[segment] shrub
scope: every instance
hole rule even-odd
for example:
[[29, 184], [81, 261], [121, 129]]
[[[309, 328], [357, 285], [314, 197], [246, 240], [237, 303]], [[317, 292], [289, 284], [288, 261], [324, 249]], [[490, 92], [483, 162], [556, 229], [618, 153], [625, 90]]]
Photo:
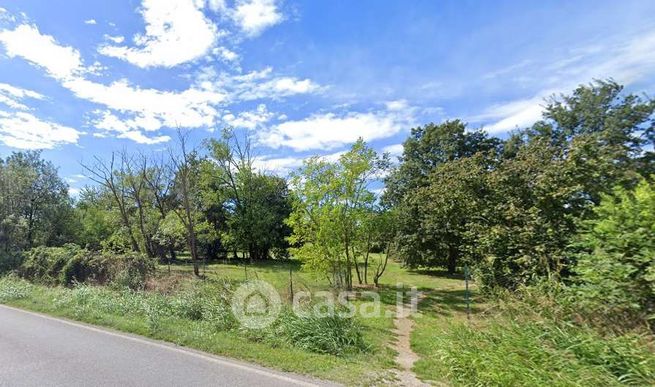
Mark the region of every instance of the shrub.
[[616, 316], [627, 316], [619, 323], [643, 321], [655, 317], [655, 185], [644, 180], [631, 192], [621, 188], [615, 189], [613, 196], [604, 196], [600, 205], [594, 209], [595, 218], [582, 224], [583, 230], [577, 241], [576, 248], [583, 250], [577, 257], [578, 261], [574, 269], [578, 276], [578, 298], [582, 306], [597, 313], [603, 318], [614, 320]]
[[66, 266], [67, 262], [81, 252], [82, 249], [78, 246], [73, 244], [68, 244], [61, 247], [44, 247], [42, 246], [34, 248], [24, 253], [24, 260], [18, 271], [22, 277], [30, 279], [37, 282], [52, 285], [60, 283], [62, 269]]
[[48, 285], [64, 285], [69, 286], [75, 283], [96, 283], [103, 284], [111, 281], [119, 287], [126, 287], [132, 289], [143, 289], [148, 275], [155, 271], [155, 264], [153, 260], [140, 254], [130, 253], [120, 255], [107, 252], [95, 252], [87, 250], [73, 244], [69, 244], [62, 247], [38, 247], [30, 250], [24, 254], [25, 259], [19, 269], [20, 275], [25, 278]]
[[120, 286], [134, 290], [141, 290], [145, 288], [147, 277], [155, 271], [155, 261], [142, 254], [134, 253], [127, 253], [123, 255], [116, 255], [108, 253], [104, 253], [110, 264], [109, 274], [114, 284]]

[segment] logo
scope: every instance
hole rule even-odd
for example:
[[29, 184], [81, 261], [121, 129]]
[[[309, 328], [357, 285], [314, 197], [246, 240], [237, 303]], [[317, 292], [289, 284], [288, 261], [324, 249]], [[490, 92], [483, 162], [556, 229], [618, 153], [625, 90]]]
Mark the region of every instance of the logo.
[[273, 323], [277, 318], [281, 310], [281, 300], [277, 291], [269, 283], [259, 280], [255, 280], [244, 283], [234, 293], [232, 299], [232, 310], [236, 319], [244, 326], [251, 329], [261, 329], [266, 327]]

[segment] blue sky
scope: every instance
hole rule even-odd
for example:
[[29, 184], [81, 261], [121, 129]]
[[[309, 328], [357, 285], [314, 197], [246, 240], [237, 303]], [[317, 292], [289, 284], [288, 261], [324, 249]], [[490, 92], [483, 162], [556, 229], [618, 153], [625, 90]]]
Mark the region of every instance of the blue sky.
[[195, 141], [218, 133], [217, 129], [228, 125], [251, 131], [260, 167], [283, 175], [312, 153], [335, 157], [360, 136], [377, 149], [397, 152], [412, 126], [457, 117], [499, 136], [515, 128], [527, 126], [539, 118], [545, 96], [566, 92], [595, 78], [612, 77], [633, 92], [652, 95], [655, 88], [655, 1], [389, 1], [196, 0], [62, 1], [0, 1], [0, 157], [20, 149], [43, 149], [44, 156], [54, 162], [75, 191], [87, 183], [79, 163], [96, 156], [105, 157], [113, 150], [129, 149], [146, 153], [164, 151], [174, 143], [175, 127], [191, 129]]

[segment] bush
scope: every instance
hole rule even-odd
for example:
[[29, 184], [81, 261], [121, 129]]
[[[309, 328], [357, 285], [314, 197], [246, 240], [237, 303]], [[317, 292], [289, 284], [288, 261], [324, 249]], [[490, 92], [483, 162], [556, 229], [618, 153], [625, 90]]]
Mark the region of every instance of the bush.
[[149, 275], [155, 271], [155, 261], [142, 254], [134, 253], [127, 253], [123, 255], [116, 255], [108, 253], [103, 253], [109, 262], [109, 271], [110, 277], [114, 284], [118, 286], [135, 290], [141, 290], [145, 288], [146, 281]]
[[75, 283], [95, 283], [102, 284], [111, 282], [120, 287], [126, 287], [132, 289], [143, 289], [147, 276], [155, 270], [155, 264], [153, 260], [140, 254], [130, 253], [120, 255], [107, 252], [96, 252], [87, 250], [73, 244], [68, 244], [62, 247], [38, 247], [30, 250], [24, 254], [24, 260], [18, 271], [22, 277], [41, 283], [49, 285], [64, 285], [69, 286]]
[[68, 244], [61, 247], [36, 247], [24, 253], [24, 260], [19, 269], [19, 274], [23, 277], [41, 283], [49, 285], [53, 285], [61, 283], [61, 274], [63, 269], [69, 261], [83, 250], [78, 246], [73, 244]]
[[577, 257], [577, 263], [573, 270], [578, 274], [578, 296], [581, 306], [609, 320], [615, 320], [617, 316], [626, 316], [619, 320], [619, 324], [640, 322], [655, 318], [655, 185], [644, 180], [631, 192], [621, 188], [615, 189], [613, 196], [604, 196], [600, 205], [594, 209], [595, 218], [582, 224], [583, 231], [578, 238], [576, 247], [582, 251]]

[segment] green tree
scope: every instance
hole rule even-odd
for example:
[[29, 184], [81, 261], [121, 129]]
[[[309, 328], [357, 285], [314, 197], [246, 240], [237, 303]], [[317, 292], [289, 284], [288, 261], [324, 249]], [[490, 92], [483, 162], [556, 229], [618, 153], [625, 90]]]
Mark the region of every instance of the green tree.
[[291, 210], [291, 206], [288, 188], [285, 180], [279, 177], [266, 175], [255, 170], [249, 137], [239, 140], [233, 130], [227, 128], [220, 139], [213, 139], [208, 142], [209, 158], [203, 165], [201, 193], [206, 216], [222, 234], [222, 240], [231, 250], [247, 252], [250, 259], [267, 259], [273, 251], [278, 258], [286, 256], [287, 243], [285, 238], [289, 235], [290, 231], [284, 222]]
[[334, 286], [351, 289], [353, 284], [353, 268], [357, 272], [359, 283], [363, 282], [359, 267], [359, 261], [367, 251], [356, 248], [368, 244], [359, 238], [366, 238], [368, 233], [360, 231], [376, 201], [375, 195], [368, 189], [368, 184], [388, 166], [387, 157], [380, 157], [360, 139], [353, 146], [351, 150], [342, 155], [337, 162], [332, 162], [316, 157], [306, 160], [302, 168], [291, 176], [291, 184], [294, 193], [293, 210], [287, 222], [293, 230], [290, 239], [293, 254], [303, 261], [305, 267], [317, 273], [326, 275]]
[[64, 223], [72, 217], [72, 204], [68, 194], [68, 186], [58, 175], [57, 170], [51, 162], [42, 159], [40, 152], [18, 152], [11, 155], [0, 163], [0, 243], [6, 252], [25, 249], [40, 245], [54, 245], [63, 243], [67, 240], [74, 238], [74, 230]]
[[631, 321], [647, 321], [655, 318], [655, 184], [643, 179], [634, 190], [627, 190], [619, 186], [615, 188], [612, 195], [604, 195], [599, 206], [594, 208], [594, 218], [582, 222], [582, 231], [576, 239], [575, 247], [580, 250], [574, 270], [578, 277], [580, 299], [585, 301], [587, 306], [602, 313], [603, 318], [611, 321], [621, 317], [638, 315], [641, 319]]
[[[467, 226], [466, 213], [459, 211], [471, 205], [463, 201], [475, 196], [475, 192], [466, 192], [474, 187], [465, 187], [465, 183], [468, 165], [457, 164], [458, 160], [464, 160], [479, 154], [485, 155], [478, 162], [487, 164], [500, 148], [501, 141], [495, 138], [491, 138], [483, 131], [467, 131], [465, 124], [457, 119], [439, 124], [431, 124], [412, 129], [410, 137], [405, 141], [403, 153], [399, 164], [385, 181], [387, 189], [383, 201], [398, 208], [398, 248], [406, 264], [413, 266], [445, 266], [451, 273], [455, 271], [459, 259], [464, 253], [463, 235]], [[456, 173], [457, 177], [450, 179], [449, 173]], [[470, 165], [477, 171], [482, 167]], [[441, 177], [451, 181], [440, 181]]]

